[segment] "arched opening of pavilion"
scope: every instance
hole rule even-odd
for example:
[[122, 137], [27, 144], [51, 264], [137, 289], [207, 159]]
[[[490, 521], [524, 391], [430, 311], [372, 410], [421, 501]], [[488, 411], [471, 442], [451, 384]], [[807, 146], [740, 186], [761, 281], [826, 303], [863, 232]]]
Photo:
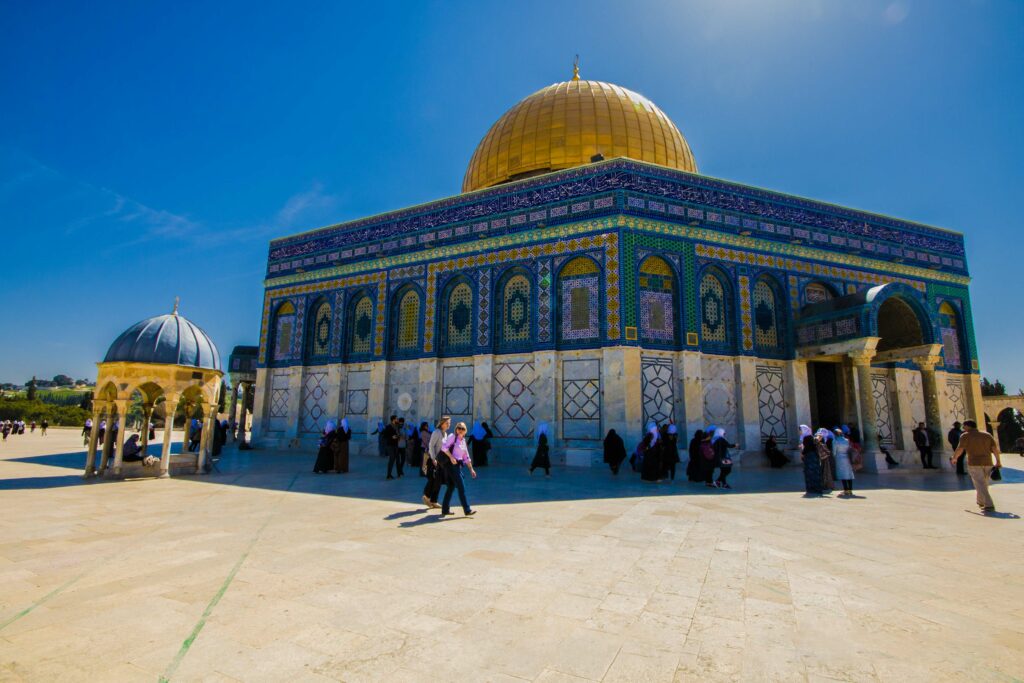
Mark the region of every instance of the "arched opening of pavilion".
[[[113, 477], [168, 476], [172, 473], [202, 472], [212, 450], [214, 429], [223, 374], [218, 349], [206, 333], [179, 314], [175, 303], [174, 312], [141, 321], [130, 327], [112, 343], [102, 363], [98, 363], [98, 375], [93, 400], [93, 414], [85, 467], [85, 478], [100, 475]], [[175, 417], [179, 413], [200, 419], [202, 439], [196, 452], [187, 451], [192, 420], [185, 419], [185, 445], [181, 454], [171, 454], [171, 438]], [[137, 426], [143, 460], [124, 462], [124, 446]], [[152, 448], [149, 426], [154, 422], [154, 436], [162, 440], [159, 448]], [[157, 423], [162, 423], [162, 433], [155, 431]]]

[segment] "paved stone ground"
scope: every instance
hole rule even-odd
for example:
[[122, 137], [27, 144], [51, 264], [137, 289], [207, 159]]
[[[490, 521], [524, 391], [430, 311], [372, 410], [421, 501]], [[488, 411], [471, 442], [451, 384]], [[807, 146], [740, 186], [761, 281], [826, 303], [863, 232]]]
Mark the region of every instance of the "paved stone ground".
[[1013, 469], [993, 491], [1001, 517], [974, 515], [973, 492], [952, 474], [918, 472], [858, 479], [859, 499], [804, 499], [798, 470], [739, 472], [730, 494], [687, 484], [644, 484], [631, 474], [614, 479], [605, 471], [556, 470], [551, 479], [528, 477], [521, 468], [488, 467], [468, 488], [480, 514], [440, 520], [418, 503], [421, 481], [416, 475], [387, 483], [377, 458], [356, 459], [350, 475], [313, 475], [310, 455], [229, 452], [213, 476], [83, 484], [78, 472], [84, 460], [77, 434], [51, 429], [51, 436], [10, 437], [0, 448], [0, 679], [7, 681], [302, 680], [641, 681], [699, 680], [1010, 681], [1024, 676], [1024, 521], [1024, 473]]

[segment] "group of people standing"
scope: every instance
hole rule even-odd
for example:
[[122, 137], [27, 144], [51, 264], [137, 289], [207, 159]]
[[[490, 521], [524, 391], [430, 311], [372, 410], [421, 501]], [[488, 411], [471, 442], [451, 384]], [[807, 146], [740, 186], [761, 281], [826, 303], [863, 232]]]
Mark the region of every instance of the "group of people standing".
[[[732, 470], [733, 462], [728, 451], [736, 446], [725, 437], [725, 429], [710, 425], [705, 429], [696, 431], [689, 444], [686, 471], [689, 482], [703, 483], [710, 488], [730, 489], [727, 479]], [[643, 437], [628, 460], [634, 472], [639, 472], [643, 481], [654, 482], [670, 481], [675, 479], [677, 466], [682, 462], [679, 453], [677, 426], [671, 422], [658, 426], [655, 422], [650, 422]], [[622, 464], [627, 458], [625, 445], [621, 437], [611, 428], [604, 439], [604, 462], [608, 464], [614, 476], [618, 474]]]
[[[437, 429], [424, 420], [417, 428], [414, 421], [406, 422], [405, 418], [391, 415], [387, 426], [381, 420], [372, 435], [378, 435], [378, 454], [383, 458], [387, 458], [386, 480], [403, 477], [406, 464], [415, 467], [423, 467], [432, 434]], [[474, 423], [473, 430], [466, 435], [467, 446], [477, 466], [486, 466], [493, 434], [486, 421]]]
[[846, 497], [853, 497], [853, 484], [856, 470], [861, 468], [863, 461], [861, 447], [848, 426], [844, 425], [832, 429], [820, 428], [814, 433], [808, 425], [800, 425], [800, 449], [804, 475], [806, 495], [820, 496], [830, 493], [834, 490], [837, 478], [841, 482], [843, 491], [840, 495]]
[[[9, 435], [25, 435], [26, 423], [22, 420], [5, 420], [0, 422], [0, 435], [2, 435], [2, 440], [5, 441]], [[44, 419], [40, 424], [41, 430], [41, 435], [45, 437], [49, 425], [48, 421]], [[35, 421], [31, 421], [28, 426], [30, 433], [35, 431], [37, 424]]]

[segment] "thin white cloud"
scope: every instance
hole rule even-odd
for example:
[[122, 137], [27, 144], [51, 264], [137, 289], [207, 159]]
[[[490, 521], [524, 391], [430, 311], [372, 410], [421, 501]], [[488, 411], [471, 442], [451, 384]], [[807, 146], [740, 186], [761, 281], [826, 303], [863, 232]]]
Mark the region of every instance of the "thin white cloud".
[[910, 4], [904, 0], [898, 0], [888, 4], [882, 12], [882, 16], [883, 22], [889, 25], [896, 25], [901, 23], [906, 20], [910, 11]]

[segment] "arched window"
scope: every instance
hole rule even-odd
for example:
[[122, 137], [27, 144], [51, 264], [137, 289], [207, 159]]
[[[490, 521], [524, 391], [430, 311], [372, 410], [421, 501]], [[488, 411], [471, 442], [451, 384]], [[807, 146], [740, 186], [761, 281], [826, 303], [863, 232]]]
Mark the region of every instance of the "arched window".
[[354, 298], [349, 308], [348, 333], [348, 356], [353, 357], [368, 356], [371, 352], [374, 325], [373, 320], [373, 302], [369, 295], [362, 293]]
[[827, 284], [820, 282], [814, 282], [807, 284], [804, 290], [804, 304], [807, 305], [818, 303], [834, 299], [836, 295], [832, 288]]
[[659, 345], [676, 345], [678, 340], [678, 328], [676, 320], [677, 282], [674, 271], [664, 259], [656, 256], [650, 256], [641, 265], [639, 270], [640, 314], [640, 334], [642, 342]]
[[444, 302], [444, 310], [441, 317], [442, 339], [442, 350], [446, 352], [467, 351], [472, 347], [472, 334], [473, 330], [472, 317], [472, 289], [466, 282], [458, 280], [449, 285]]
[[754, 338], [756, 350], [769, 355], [784, 352], [785, 341], [783, 315], [779, 315], [783, 310], [778, 290], [767, 276], [763, 276], [756, 281], [753, 290], [752, 302], [753, 308]]
[[524, 273], [516, 272], [506, 277], [499, 289], [500, 318], [497, 328], [499, 349], [505, 351], [529, 348], [532, 340], [531, 309], [531, 282]]
[[600, 336], [598, 310], [600, 299], [600, 272], [596, 263], [587, 257], [577, 257], [567, 262], [560, 270], [559, 279], [560, 324], [559, 328], [561, 341], [576, 342], [596, 339]]
[[312, 315], [309, 320], [309, 330], [307, 334], [306, 353], [308, 359], [325, 359], [330, 353], [330, 339], [332, 316], [332, 306], [325, 300], [321, 300], [312, 307]]
[[408, 353], [418, 350], [420, 346], [419, 341], [420, 298], [418, 293], [413, 287], [404, 287], [395, 296], [392, 311], [392, 326], [391, 347], [394, 352], [401, 353]]
[[714, 271], [709, 271], [702, 277], [700, 289], [701, 333], [703, 346], [713, 350], [731, 351], [735, 336], [732, 324], [731, 288], [723, 276]]
[[944, 302], [939, 306], [940, 329], [943, 346], [943, 352], [944, 364], [947, 369], [962, 369], [963, 363], [961, 349], [959, 316], [953, 305], [948, 302]]
[[275, 313], [272, 331], [272, 352], [271, 357], [272, 361], [286, 361], [292, 359], [292, 343], [296, 318], [296, 309], [290, 301], [285, 301], [279, 305]]

